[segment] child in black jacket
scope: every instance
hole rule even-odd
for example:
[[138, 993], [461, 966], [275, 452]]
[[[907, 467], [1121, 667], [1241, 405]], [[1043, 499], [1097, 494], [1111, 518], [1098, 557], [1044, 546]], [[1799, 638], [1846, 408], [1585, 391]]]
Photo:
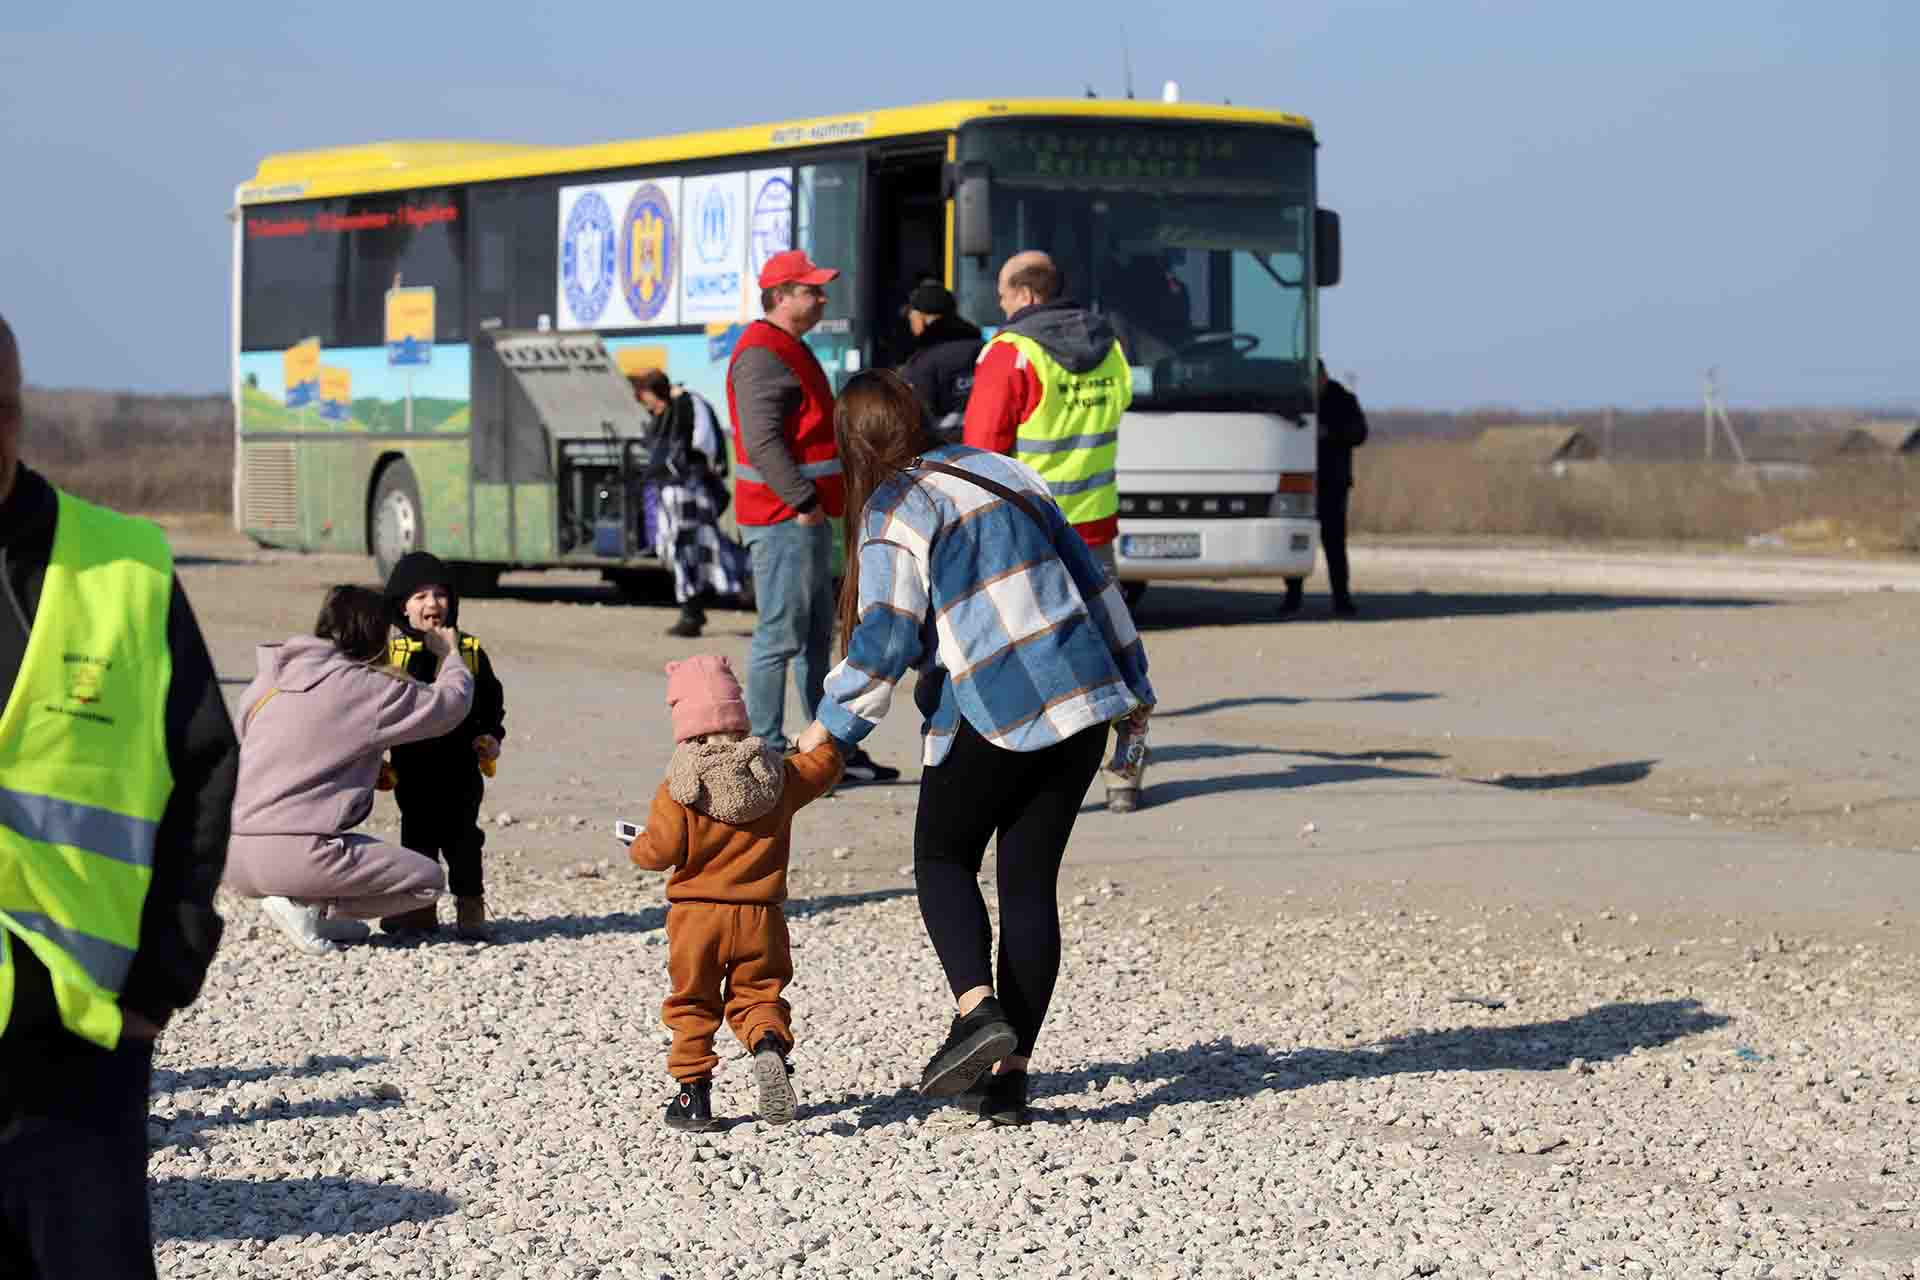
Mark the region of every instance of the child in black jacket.
[[[395, 797], [401, 812], [401, 844], [408, 849], [446, 862], [449, 888], [456, 901], [456, 936], [477, 941], [487, 936], [481, 857], [485, 837], [478, 824], [485, 775], [491, 777], [504, 735], [504, 697], [502, 687], [476, 637], [461, 632], [458, 653], [474, 676], [474, 698], [468, 717], [455, 731], [439, 738], [393, 748], [391, 760]], [[421, 680], [432, 680], [437, 660], [422, 646], [420, 627], [434, 622], [457, 628], [458, 598], [451, 571], [435, 555], [412, 551], [397, 563], [384, 591], [397, 632], [389, 648], [388, 663]], [[430, 932], [438, 928], [437, 910], [431, 905], [381, 921], [385, 932]]]

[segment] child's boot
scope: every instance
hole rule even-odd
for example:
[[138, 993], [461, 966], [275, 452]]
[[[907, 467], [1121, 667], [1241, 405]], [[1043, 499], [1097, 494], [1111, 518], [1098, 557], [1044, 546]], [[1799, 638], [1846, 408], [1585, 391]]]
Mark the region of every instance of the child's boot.
[[459, 939], [469, 941], [483, 941], [489, 937], [485, 901], [482, 895], [459, 896], [456, 900], [456, 935]]
[[711, 1079], [679, 1082], [677, 1093], [667, 1106], [664, 1120], [668, 1127], [685, 1132], [708, 1132], [720, 1127], [713, 1117], [711, 1109]]
[[792, 1069], [787, 1059], [789, 1047], [774, 1031], [765, 1032], [754, 1047], [752, 1069], [759, 1093], [759, 1115], [770, 1124], [787, 1124], [795, 1119], [797, 1097], [790, 1078]]

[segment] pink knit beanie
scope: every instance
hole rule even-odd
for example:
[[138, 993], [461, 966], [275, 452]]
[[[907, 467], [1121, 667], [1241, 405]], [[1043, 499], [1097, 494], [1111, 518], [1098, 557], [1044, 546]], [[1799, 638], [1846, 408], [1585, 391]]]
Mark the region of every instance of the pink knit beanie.
[[671, 711], [675, 740], [680, 743], [705, 734], [726, 731], [749, 732], [749, 724], [741, 688], [725, 656], [703, 654], [667, 663], [665, 669], [668, 676], [667, 702]]

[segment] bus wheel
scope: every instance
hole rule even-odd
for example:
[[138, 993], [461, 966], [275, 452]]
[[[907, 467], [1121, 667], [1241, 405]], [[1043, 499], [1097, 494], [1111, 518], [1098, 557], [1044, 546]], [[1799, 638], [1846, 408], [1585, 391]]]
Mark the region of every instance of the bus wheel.
[[1144, 581], [1125, 581], [1120, 584], [1122, 597], [1129, 610], [1136, 608], [1139, 601], [1144, 595], [1149, 584]]
[[383, 582], [391, 576], [394, 566], [409, 552], [424, 549], [424, 514], [414, 473], [406, 461], [398, 459], [382, 471], [373, 497], [371, 522], [373, 551], [378, 575]]

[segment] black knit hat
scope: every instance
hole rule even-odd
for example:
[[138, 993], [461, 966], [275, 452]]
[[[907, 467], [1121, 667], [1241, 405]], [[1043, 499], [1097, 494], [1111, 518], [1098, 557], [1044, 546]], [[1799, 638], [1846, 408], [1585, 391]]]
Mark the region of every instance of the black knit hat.
[[457, 626], [459, 598], [455, 575], [445, 563], [431, 553], [416, 551], [405, 554], [394, 567], [383, 593], [394, 623], [410, 636], [419, 634], [407, 622], [404, 605], [409, 597], [424, 587], [439, 585], [448, 591], [447, 626]]

